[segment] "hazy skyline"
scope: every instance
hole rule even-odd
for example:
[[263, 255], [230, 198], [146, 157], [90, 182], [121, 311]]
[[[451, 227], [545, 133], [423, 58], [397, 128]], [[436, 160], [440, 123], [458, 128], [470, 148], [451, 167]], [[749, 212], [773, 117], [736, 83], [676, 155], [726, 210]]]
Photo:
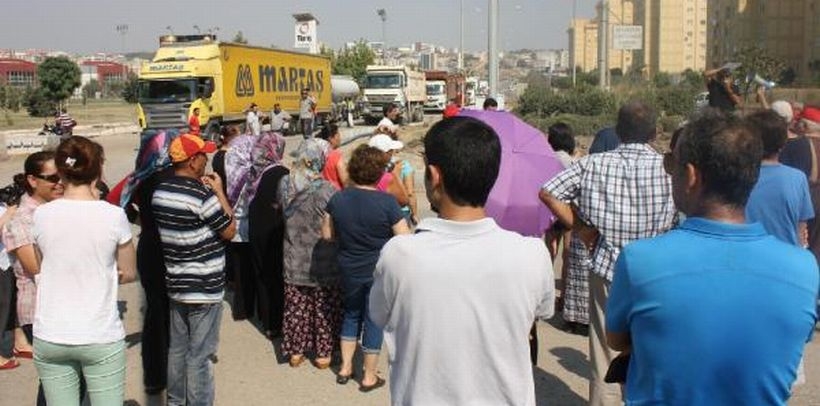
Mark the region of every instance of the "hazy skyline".
[[[403, 45], [418, 41], [454, 48], [459, 47], [459, 22], [460, 0], [303, 0], [298, 2], [245, 0], [240, 2], [211, 0], [131, 0], [6, 0], [0, 18], [0, 49], [22, 49], [35, 48], [79, 53], [100, 52], [121, 52], [124, 41], [125, 52], [150, 51], [156, 50], [158, 36], [170, 32], [165, 28], [170, 26], [175, 34], [195, 34], [194, 24], [203, 32], [218, 26], [217, 36], [228, 41], [240, 30], [251, 44], [289, 49], [293, 46], [293, 13], [311, 12], [319, 21], [318, 40], [338, 50], [344, 43], [363, 39], [381, 42], [382, 26], [375, 9], [384, 8], [387, 12], [386, 38], [388, 46]], [[500, 50], [568, 48], [567, 30], [572, 14], [573, 0], [499, 0], [499, 46]], [[487, 0], [464, 0], [464, 42], [466, 51], [484, 51], [487, 46]], [[594, 0], [578, 0], [578, 17], [591, 17], [594, 13]], [[116, 25], [127, 24], [129, 29], [123, 38], [116, 30]]]

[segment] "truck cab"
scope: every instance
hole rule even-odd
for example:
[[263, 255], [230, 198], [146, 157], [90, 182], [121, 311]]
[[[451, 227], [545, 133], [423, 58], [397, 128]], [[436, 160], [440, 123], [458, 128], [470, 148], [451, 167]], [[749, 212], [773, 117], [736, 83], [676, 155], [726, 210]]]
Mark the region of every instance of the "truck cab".
[[363, 115], [367, 124], [373, 124], [383, 117], [383, 106], [392, 103], [398, 106], [402, 117], [411, 121], [423, 121], [423, 107], [426, 100], [426, 91], [424, 74], [407, 68], [403, 66], [368, 66], [365, 82], [363, 100], [364, 104]]
[[427, 93], [427, 100], [424, 107], [425, 112], [429, 112], [438, 113], [444, 110], [447, 104], [447, 85], [445, 80], [434, 80], [432, 81], [427, 81], [426, 87]]

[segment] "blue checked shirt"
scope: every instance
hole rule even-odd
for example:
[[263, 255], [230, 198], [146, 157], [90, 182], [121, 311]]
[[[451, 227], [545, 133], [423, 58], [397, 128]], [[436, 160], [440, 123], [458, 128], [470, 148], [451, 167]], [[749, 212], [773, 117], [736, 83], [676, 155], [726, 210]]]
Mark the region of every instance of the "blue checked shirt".
[[652, 237], [667, 231], [673, 226], [677, 211], [672, 198], [671, 180], [663, 168], [662, 156], [646, 144], [631, 143], [623, 144], [614, 150], [604, 153], [589, 155], [577, 161], [544, 185], [543, 189], [559, 200], [576, 204], [581, 219], [596, 228], [600, 235], [598, 243], [592, 256], [592, 272], [612, 282], [615, 262], [622, 248], [634, 240]]

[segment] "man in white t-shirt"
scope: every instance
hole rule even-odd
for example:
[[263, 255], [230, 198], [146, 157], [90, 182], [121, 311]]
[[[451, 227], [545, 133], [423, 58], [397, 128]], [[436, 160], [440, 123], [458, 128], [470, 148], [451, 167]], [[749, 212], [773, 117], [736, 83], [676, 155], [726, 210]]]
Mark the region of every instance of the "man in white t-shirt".
[[395, 122], [399, 114], [399, 107], [392, 103], [389, 103], [383, 107], [384, 118], [378, 123], [374, 134], [386, 134], [390, 136], [394, 139], [398, 139], [398, 129], [399, 127]]
[[426, 160], [425, 181], [428, 199], [439, 217], [421, 220], [415, 234], [394, 237], [383, 248], [375, 270], [369, 305], [370, 319], [385, 331], [385, 342], [389, 350], [391, 398], [392, 405], [536, 405], [528, 341], [530, 330], [536, 318], [545, 319], [553, 315], [554, 285], [551, 259], [543, 241], [501, 229], [485, 212], [484, 205], [499, 173], [501, 148], [497, 134], [484, 123], [470, 117], [456, 117], [435, 124], [424, 138]]
[[254, 135], [260, 135], [261, 131], [261, 125], [260, 120], [261, 118], [259, 112], [258, 107], [256, 103], [251, 103], [248, 112], [246, 116], [246, 133]]
[[284, 133], [285, 129], [289, 124], [291, 118], [290, 114], [282, 110], [280, 104], [276, 103], [270, 117], [271, 123], [271, 130], [275, 132]]
[[309, 95], [308, 89], [301, 89], [300, 111], [299, 116], [303, 134], [303, 138], [307, 139], [313, 137], [313, 128], [315, 115], [316, 99]]

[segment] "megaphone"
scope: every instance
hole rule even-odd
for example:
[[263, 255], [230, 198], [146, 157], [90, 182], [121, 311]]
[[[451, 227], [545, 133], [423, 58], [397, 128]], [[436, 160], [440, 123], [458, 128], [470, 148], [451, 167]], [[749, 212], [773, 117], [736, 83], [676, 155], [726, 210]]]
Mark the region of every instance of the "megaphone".
[[770, 90], [776, 86], [776, 83], [772, 81], [766, 80], [756, 73], [750, 73], [746, 79], [747, 83], [754, 83], [767, 89]]

